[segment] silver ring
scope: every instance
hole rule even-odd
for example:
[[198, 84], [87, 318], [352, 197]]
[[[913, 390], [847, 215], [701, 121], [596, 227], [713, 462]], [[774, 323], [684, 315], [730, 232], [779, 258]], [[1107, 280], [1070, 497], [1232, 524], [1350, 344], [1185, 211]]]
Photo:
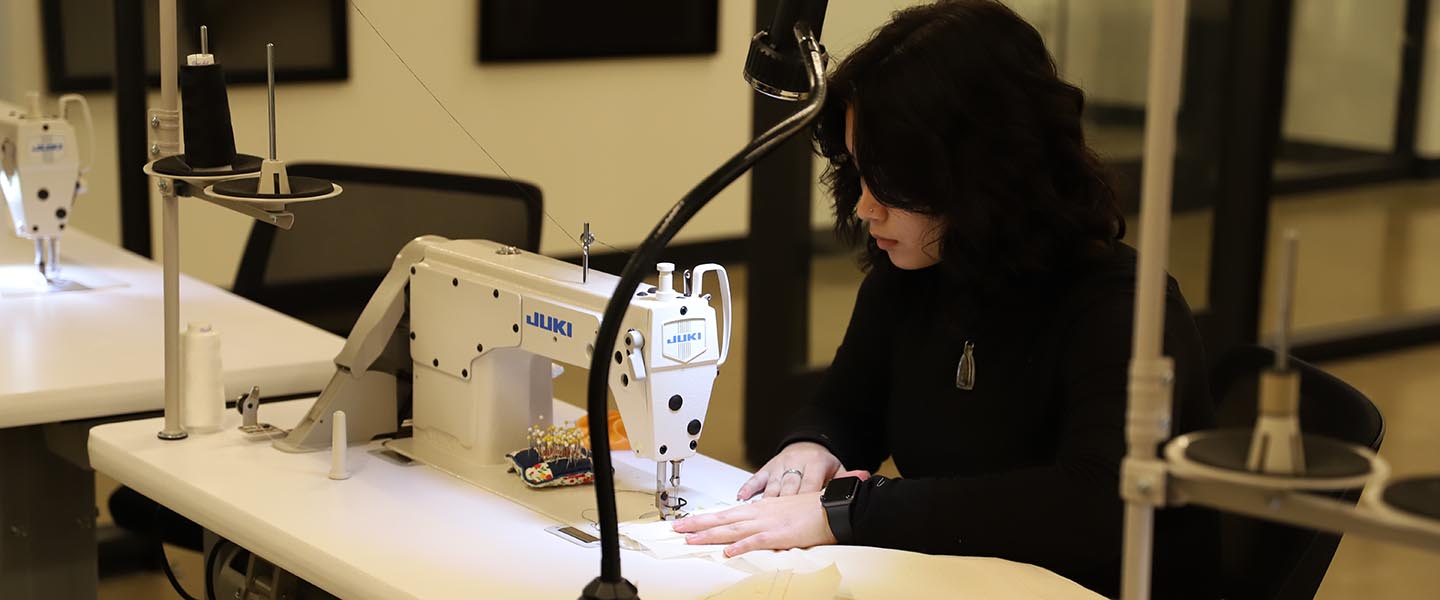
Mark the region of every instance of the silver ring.
[[796, 469], [787, 469], [782, 474], [782, 478], [787, 475], [791, 474], [795, 474], [803, 479], [804, 474], [802, 470]]

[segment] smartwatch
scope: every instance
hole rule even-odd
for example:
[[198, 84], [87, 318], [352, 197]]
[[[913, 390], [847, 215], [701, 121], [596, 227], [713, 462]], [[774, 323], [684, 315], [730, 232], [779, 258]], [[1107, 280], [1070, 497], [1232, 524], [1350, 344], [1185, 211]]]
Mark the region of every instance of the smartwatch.
[[851, 508], [862, 483], [861, 479], [852, 476], [832, 479], [827, 485], [820, 499], [826, 514], [831, 531], [839, 544], [850, 544], [853, 540], [851, 524]]

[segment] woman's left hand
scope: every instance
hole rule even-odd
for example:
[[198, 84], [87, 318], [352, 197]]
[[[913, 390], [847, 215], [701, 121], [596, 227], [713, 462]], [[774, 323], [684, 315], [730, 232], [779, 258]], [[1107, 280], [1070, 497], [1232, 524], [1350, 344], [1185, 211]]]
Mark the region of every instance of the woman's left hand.
[[767, 549], [780, 550], [809, 547], [836, 543], [820, 500], [820, 492], [788, 496], [771, 497], [716, 513], [689, 516], [675, 522], [674, 531], [687, 534], [687, 544], [731, 544], [723, 550], [727, 558], [755, 550]]

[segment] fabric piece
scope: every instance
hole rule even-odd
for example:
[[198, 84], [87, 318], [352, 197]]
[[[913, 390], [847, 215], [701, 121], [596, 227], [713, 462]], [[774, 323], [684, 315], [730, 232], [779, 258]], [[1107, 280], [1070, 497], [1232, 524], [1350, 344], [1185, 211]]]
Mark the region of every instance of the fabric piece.
[[629, 538], [654, 557], [660, 559], [710, 556], [711, 558], [718, 557], [722, 560], [724, 544], [692, 545], [687, 543], [684, 534], [673, 531], [674, 521], [635, 521], [621, 524], [619, 530], [622, 536]]

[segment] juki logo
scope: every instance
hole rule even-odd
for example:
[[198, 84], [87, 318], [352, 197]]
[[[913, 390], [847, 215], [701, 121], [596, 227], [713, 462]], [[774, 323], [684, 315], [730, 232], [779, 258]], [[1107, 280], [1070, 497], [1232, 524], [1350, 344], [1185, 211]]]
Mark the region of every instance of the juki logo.
[[32, 147], [31, 151], [35, 153], [57, 152], [63, 149], [64, 147], [63, 143], [57, 142], [46, 142], [42, 143], [38, 143]]
[[679, 363], [687, 363], [706, 352], [706, 320], [697, 318], [691, 318], [667, 322], [662, 326], [661, 345], [662, 355]]
[[689, 333], [682, 333], [671, 336], [665, 343], [670, 344], [689, 342], [696, 342], [702, 340], [702, 333], [698, 332], [693, 332]]
[[573, 326], [570, 322], [551, 316], [545, 315], [536, 310], [533, 315], [525, 317], [525, 321], [527, 325], [535, 327], [567, 337], [572, 337]]

